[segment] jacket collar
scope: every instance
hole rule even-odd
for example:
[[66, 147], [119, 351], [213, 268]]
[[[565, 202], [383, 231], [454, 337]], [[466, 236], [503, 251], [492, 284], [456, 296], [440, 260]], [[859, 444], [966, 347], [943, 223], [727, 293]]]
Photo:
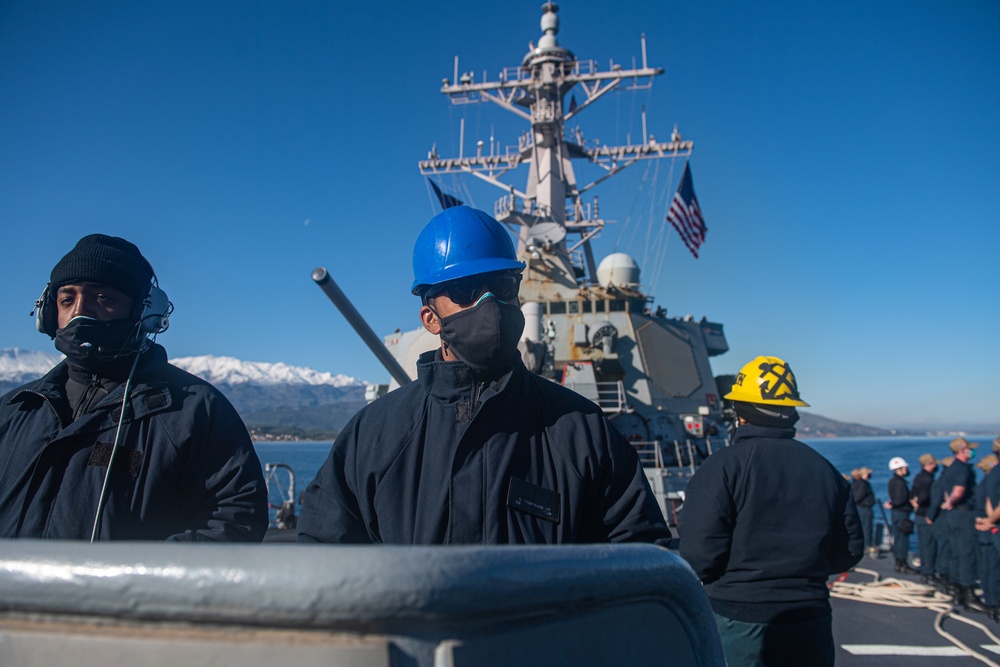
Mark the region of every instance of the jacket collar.
[[789, 439], [794, 439], [796, 432], [795, 427], [786, 429], [760, 426], [752, 424], [743, 424], [736, 429], [733, 439], [733, 445], [741, 441], [756, 438]]
[[[129, 406], [134, 418], [141, 418], [151, 413], [165, 409], [173, 403], [165, 373], [167, 365], [167, 354], [162, 346], [155, 344], [142, 355], [130, 394], [138, 399], [132, 401]], [[66, 400], [64, 392], [69, 373], [67, 362], [64, 359], [39, 380], [28, 383], [12, 394], [9, 404], [30, 399], [32, 395], [39, 396], [55, 407], [63, 404]], [[97, 413], [121, 405], [124, 388], [123, 383], [108, 394], [91, 412]]]
[[459, 361], [444, 361], [441, 357], [440, 348], [420, 354], [417, 365], [418, 377], [417, 381], [427, 393], [441, 402], [450, 403], [468, 399], [469, 392], [478, 384], [483, 386], [482, 399], [494, 394], [502, 393], [510, 386], [516, 386], [524, 373], [528, 372], [516, 355], [510, 371], [498, 377], [486, 377]]

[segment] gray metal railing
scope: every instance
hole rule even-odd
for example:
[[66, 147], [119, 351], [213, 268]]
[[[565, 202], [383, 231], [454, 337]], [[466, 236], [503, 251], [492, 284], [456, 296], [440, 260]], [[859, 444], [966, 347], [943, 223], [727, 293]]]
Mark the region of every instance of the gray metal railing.
[[536, 547], [436, 547], [86, 543], [42, 540], [0, 540], [0, 665], [49, 665], [71, 656], [75, 667], [104, 667], [108, 664], [265, 667], [273, 664], [362, 666], [412, 665], [416, 667], [528, 664], [565, 665], [660, 664], [667, 655], [672, 666], [723, 665], [723, 654], [708, 599], [693, 572], [677, 555], [649, 544]]
[[622, 381], [602, 382], [577, 382], [569, 381], [563, 385], [573, 390], [597, 404], [605, 414], [613, 415], [631, 411], [627, 402], [627, 395]]

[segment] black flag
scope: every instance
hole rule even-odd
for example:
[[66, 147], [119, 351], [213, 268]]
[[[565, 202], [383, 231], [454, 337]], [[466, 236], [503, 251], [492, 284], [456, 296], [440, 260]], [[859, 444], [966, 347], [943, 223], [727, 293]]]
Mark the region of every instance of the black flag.
[[443, 210], [451, 207], [464, 205], [462, 201], [451, 195], [443, 192], [433, 180], [428, 179], [431, 186]]

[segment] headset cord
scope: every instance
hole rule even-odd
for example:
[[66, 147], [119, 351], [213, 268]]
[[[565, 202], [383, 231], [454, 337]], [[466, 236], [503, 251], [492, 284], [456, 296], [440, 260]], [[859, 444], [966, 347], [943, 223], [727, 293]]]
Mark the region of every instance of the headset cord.
[[120, 441], [123, 423], [128, 402], [129, 394], [138, 362], [147, 345], [142, 345], [137, 352], [126, 381], [124, 389], [122, 404], [117, 427], [110, 454], [106, 473], [104, 479], [98, 504], [94, 519], [90, 541], [92, 543], [96, 541], [101, 521], [102, 511], [107, 497], [109, 480]]

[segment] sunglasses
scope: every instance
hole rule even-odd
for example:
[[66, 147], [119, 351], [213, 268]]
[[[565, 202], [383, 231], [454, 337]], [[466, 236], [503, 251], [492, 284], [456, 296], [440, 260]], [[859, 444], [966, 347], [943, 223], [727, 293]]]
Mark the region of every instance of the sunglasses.
[[447, 295], [451, 301], [461, 306], [472, 304], [484, 294], [490, 292], [500, 301], [514, 301], [518, 296], [521, 273], [494, 273], [475, 275], [450, 281], [431, 287], [424, 295], [424, 302], [443, 293]]

